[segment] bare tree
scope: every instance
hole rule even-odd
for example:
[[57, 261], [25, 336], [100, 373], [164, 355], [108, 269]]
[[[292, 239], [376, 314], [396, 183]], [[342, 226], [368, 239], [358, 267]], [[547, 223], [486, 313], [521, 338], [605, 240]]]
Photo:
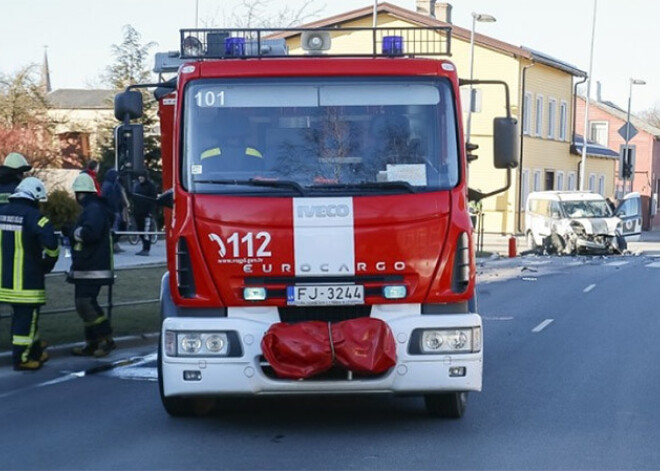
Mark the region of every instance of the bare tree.
[[660, 128], [660, 105], [657, 103], [654, 107], [644, 111], [640, 113], [640, 117], [649, 124], [657, 128]]
[[[298, 7], [293, 7], [289, 4], [277, 11], [273, 9], [271, 0], [242, 0], [241, 4], [233, 10], [228, 17], [224, 18], [219, 22], [226, 27], [249, 28], [264, 28], [268, 29], [293, 27], [312, 20], [321, 14], [325, 7], [325, 5], [318, 7], [318, 0], [303, 0]], [[207, 27], [213, 27], [218, 25], [218, 12], [211, 18], [201, 22]]]

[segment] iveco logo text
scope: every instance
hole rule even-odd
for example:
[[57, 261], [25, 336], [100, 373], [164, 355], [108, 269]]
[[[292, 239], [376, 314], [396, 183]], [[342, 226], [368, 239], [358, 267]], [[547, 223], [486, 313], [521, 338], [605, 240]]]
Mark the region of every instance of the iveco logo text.
[[297, 214], [299, 218], [311, 218], [315, 217], [319, 218], [324, 217], [346, 217], [350, 215], [350, 207], [345, 204], [330, 204], [328, 205], [300, 205], [297, 209]]

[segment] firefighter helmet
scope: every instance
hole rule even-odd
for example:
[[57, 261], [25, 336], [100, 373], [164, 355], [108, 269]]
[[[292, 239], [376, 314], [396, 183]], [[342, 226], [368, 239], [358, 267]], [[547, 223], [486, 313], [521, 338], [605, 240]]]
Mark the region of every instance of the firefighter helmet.
[[26, 198], [35, 201], [47, 201], [47, 192], [44, 183], [39, 179], [35, 177], [27, 177], [20, 182], [15, 191], [9, 198]]
[[75, 179], [72, 186], [73, 191], [77, 193], [97, 193], [96, 187], [92, 178], [89, 174], [85, 173], [80, 173]]
[[22, 154], [15, 152], [10, 152], [5, 158], [3, 166], [16, 170], [20, 172], [25, 172], [31, 170], [32, 166], [30, 165]]

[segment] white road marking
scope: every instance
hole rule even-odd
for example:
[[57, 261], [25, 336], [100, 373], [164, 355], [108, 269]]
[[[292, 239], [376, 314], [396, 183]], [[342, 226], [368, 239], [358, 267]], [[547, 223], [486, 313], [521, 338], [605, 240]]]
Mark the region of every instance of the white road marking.
[[645, 265], [645, 267], [650, 268], [660, 268], [660, 262], [652, 262], [652, 263]]
[[591, 284], [582, 291], [585, 293], [587, 293], [594, 289], [596, 286], [596, 284]]
[[610, 262], [603, 264], [606, 266], [612, 266], [614, 267], [621, 266], [625, 265], [629, 263], [628, 261], [613, 261], [615, 262]]
[[501, 317], [482, 317], [483, 320], [492, 321], [510, 321], [514, 319], [514, 317], [508, 317], [505, 316]]
[[551, 263], [551, 260], [546, 260], [544, 261], [528, 261], [527, 260], [526, 265], [531, 265], [536, 266], [545, 265]]
[[533, 329], [532, 328], [532, 332], [537, 333], [541, 332], [543, 330], [555, 320], [553, 319], [547, 319], [541, 323]]

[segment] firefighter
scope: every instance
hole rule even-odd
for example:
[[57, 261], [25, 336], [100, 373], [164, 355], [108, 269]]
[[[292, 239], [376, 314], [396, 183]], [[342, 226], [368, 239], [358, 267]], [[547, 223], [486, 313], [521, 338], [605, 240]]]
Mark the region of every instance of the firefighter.
[[31, 170], [32, 168], [22, 154], [15, 152], [13, 152], [8, 154], [5, 158], [3, 165], [0, 166], [0, 206], [9, 203], [9, 196], [13, 194], [17, 186], [21, 181], [24, 173]]
[[207, 148], [200, 154], [200, 160], [202, 165], [225, 171], [253, 171], [263, 170], [264, 166], [264, 157], [261, 151], [255, 147], [248, 144], [250, 133], [250, 124], [247, 117], [239, 115], [233, 115], [225, 118], [225, 122], [218, 132], [222, 141], [219, 145]]
[[13, 312], [12, 327], [12, 357], [14, 370], [38, 370], [48, 358], [45, 342], [39, 339], [38, 328], [39, 308], [46, 302], [44, 281], [45, 275], [53, 269], [59, 254], [58, 241], [51, 222], [39, 212], [38, 202], [46, 200], [47, 193], [42, 181], [34, 177], [28, 177], [18, 184], [16, 192], [10, 195], [8, 204], [0, 206], [0, 266], [3, 275], [0, 279], [0, 302], [11, 304]]
[[93, 179], [88, 174], [82, 173], [75, 178], [72, 188], [78, 203], [82, 206], [83, 210], [69, 236], [73, 243], [71, 268], [67, 279], [75, 285], [75, 302], [76, 310], [84, 324], [85, 345], [72, 350], [72, 355], [102, 357], [107, 355], [115, 348], [110, 321], [99, 304], [97, 299], [102, 286], [112, 284], [114, 280], [111, 229], [114, 216], [105, 199], [97, 195]]

